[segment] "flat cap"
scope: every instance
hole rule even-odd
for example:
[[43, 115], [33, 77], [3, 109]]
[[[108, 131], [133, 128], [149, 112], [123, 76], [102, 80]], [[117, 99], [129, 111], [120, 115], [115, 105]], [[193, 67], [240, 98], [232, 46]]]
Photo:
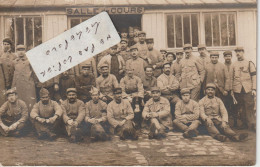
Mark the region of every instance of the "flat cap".
[[228, 55], [232, 55], [232, 51], [227, 51], [223, 52], [224, 57], [225, 56]]
[[93, 85], [90, 91], [89, 91], [92, 95], [97, 94], [99, 94], [99, 90], [95, 87]]
[[165, 49], [160, 49], [160, 52], [164, 52], [167, 53], [167, 50]]
[[41, 88], [40, 93], [40, 97], [44, 96], [49, 95], [49, 91], [47, 89], [43, 88]]
[[128, 43], [128, 39], [126, 38], [121, 38], [121, 39], [120, 43], [124, 41], [127, 43]]
[[128, 33], [127, 29], [125, 28], [124, 27], [121, 31], [121, 33]]
[[147, 43], [154, 43], [154, 39], [152, 38], [148, 38], [144, 41]]
[[17, 94], [16, 87], [12, 88], [6, 91], [5, 94], [7, 97], [9, 94], [13, 94], [13, 93]]
[[173, 55], [174, 59], [176, 59], [176, 56], [174, 52], [170, 51], [166, 53], [166, 57], [168, 57], [168, 55]]
[[104, 68], [105, 67], [109, 68], [109, 66], [107, 62], [106, 61], [102, 64], [101, 64], [100, 68]]
[[70, 91], [71, 92], [77, 93], [77, 92], [76, 88], [68, 88], [66, 91], [67, 95]]
[[188, 88], [182, 88], [184, 89], [180, 89], [182, 90], [180, 91], [182, 95], [188, 93], [190, 94], [190, 89]]
[[9, 38], [5, 38], [4, 37], [3, 42], [10, 43], [8, 44], [12, 45], [12, 40]]
[[211, 88], [216, 89], [216, 85], [213, 83], [209, 83], [206, 85], [206, 89]]
[[83, 69], [84, 68], [90, 68], [91, 67], [91, 63], [88, 62], [88, 63], [81, 64], [81, 68]]
[[112, 48], [117, 49], [118, 47], [119, 46], [115, 45], [110, 48]]
[[122, 88], [120, 87], [115, 88], [113, 90], [113, 94], [121, 94], [122, 92]]
[[238, 47], [234, 50], [237, 51], [244, 51], [244, 48], [240, 46], [241, 47]]
[[138, 34], [139, 35], [143, 34], [146, 35], [146, 32], [142, 31], [139, 31]]
[[25, 50], [26, 49], [25, 45], [17, 45], [16, 49], [18, 50], [19, 49], [24, 49]]
[[151, 92], [156, 91], [160, 91], [160, 88], [155, 86], [156, 87], [151, 87]]
[[135, 49], [139, 50], [138, 49], [138, 48], [136, 44], [130, 47], [130, 51], [131, 51]]
[[198, 49], [206, 48], [206, 45], [204, 44], [199, 44], [198, 47]]
[[176, 49], [176, 54], [182, 53], [182, 55], [184, 51], [181, 49], [177, 50]]
[[211, 51], [210, 54], [210, 56], [219, 56], [219, 53], [216, 51]]
[[192, 45], [190, 44], [184, 44], [183, 49], [188, 48], [192, 48]]

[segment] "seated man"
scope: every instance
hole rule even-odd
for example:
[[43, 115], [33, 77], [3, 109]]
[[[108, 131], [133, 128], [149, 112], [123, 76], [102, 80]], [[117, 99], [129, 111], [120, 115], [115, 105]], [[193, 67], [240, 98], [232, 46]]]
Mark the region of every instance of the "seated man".
[[14, 136], [18, 137], [22, 135], [24, 135], [25, 126], [28, 119], [28, 109], [24, 101], [23, 101], [19, 99], [18, 98], [16, 90], [13, 88], [6, 91], [7, 101], [1, 106], [0, 111], [0, 134], [2, 134], [4, 136]]
[[199, 116], [199, 104], [195, 101], [191, 99], [190, 98], [190, 90], [187, 88], [185, 88], [181, 90], [181, 94], [182, 100], [178, 101], [175, 108], [175, 118], [177, 118], [173, 121], [173, 125], [174, 125], [179, 129], [182, 131], [184, 131], [183, 136], [183, 137], [188, 138], [196, 137], [199, 133], [197, 130], [198, 126], [200, 125]]
[[76, 88], [68, 88], [66, 92], [67, 94], [67, 99], [61, 103], [61, 107], [63, 111], [63, 119], [67, 133], [70, 138], [69, 139], [70, 142], [77, 142], [82, 140], [82, 121], [84, 120], [85, 116], [85, 107], [84, 102], [78, 99], [77, 98], [77, 92]]
[[109, 140], [110, 138], [110, 137], [106, 132], [108, 129], [107, 118], [107, 114], [106, 112], [107, 108], [107, 104], [101, 100], [99, 100], [99, 97], [100, 93], [97, 88], [93, 87], [92, 86], [91, 92], [90, 90], [92, 100], [91, 100], [85, 104], [86, 109], [86, 113], [85, 122], [91, 124], [90, 132], [91, 138], [92, 141], [96, 141], [100, 140], [102, 141]]
[[[220, 98], [216, 97], [215, 94], [216, 87], [214, 83], [208, 83], [206, 86], [206, 96], [199, 101], [200, 111], [200, 116], [205, 125], [206, 126], [209, 133], [212, 137], [218, 140], [223, 142], [226, 141], [227, 137], [234, 141], [241, 141], [247, 138], [249, 134], [245, 133], [237, 134], [231, 129], [228, 123], [228, 114], [224, 105]], [[223, 131], [224, 136], [219, 132], [219, 128], [222, 132]]]
[[32, 123], [36, 130], [39, 139], [47, 139], [54, 140], [57, 136], [57, 132], [61, 131], [60, 126], [61, 128], [61, 119], [60, 119], [63, 113], [61, 108], [58, 103], [50, 99], [48, 90], [44, 88], [43, 87], [40, 91], [40, 101], [34, 105], [32, 110], [30, 114], [30, 116], [32, 119]]
[[160, 138], [165, 137], [165, 132], [167, 132], [172, 129], [172, 117], [170, 113], [170, 106], [169, 102], [166, 98], [162, 97], [160, 97], [161, 95], [160, 89], [157, 87], [153, 87], [152, 89], [151, 87], [152, 98], [146, 102], [142, 115], [144, 120], [144, 123], [148, 124], [150, 128], [149, 139], [156, 138]]
[[128, 100], [124, 99], [122, 99], [122, 88], [114, 88], [113, 92], [114, 96], [114, 100], [110, 103], [108, 104], [107, 111], [107, 115], [108, 121], [112, 127], [114, 131], [115, 134], [119, 135], [121, 140], [126, 140], [124, 139], [128, 138], [132, 139], [137, 141], [138, 137], [134, 128], [134, 124], [132, 120], [134, 119], [134, 113], [132, 109], [131, 105]]
[[142, 114], [141, 114], [144, 104], [143, 106], [144, 91], [142, 81], [141, 79], [133, 74], [133, 69], [129, 67], [127, 70], [127, 75], [123, 78], [121, 79], [120, 84], [121, 89], [122, 87], [123, 94], [123, 98], [127, 98], [132, 105], [132, 109], [133, 108], [135, 113], [135, 117], [134, 120], [138, 128], [142, 127], [141, 126], [142, 118]]

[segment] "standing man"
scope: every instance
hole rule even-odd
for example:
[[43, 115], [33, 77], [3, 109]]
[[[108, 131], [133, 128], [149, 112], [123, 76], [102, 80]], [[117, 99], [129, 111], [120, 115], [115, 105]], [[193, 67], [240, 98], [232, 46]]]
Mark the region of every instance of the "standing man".
[[235, 110], [240, 111], [238, 110], [242, 109], [242, 114], [243, 121], [242, 119], [243, 124], [241, 128], [247, 128], [254, 131], [256, 130], [256, 114], [254, 108], [254, 97], [256, 97], [256, 69], [254, 63], [251, 61], [246, 60], [244, 56], [244, 48], [242, 47], [237, 47], [235, 50], [237, 58], [238, 61], [234, 62], [234, 63], [232, 67], [232, 74], [231, 78], [232, 82], [232, 94], [234, 94], [237, 104]]
[[32, 119], [32, 123], [37, 133], [38, 139], [48, 139], [52, 140], [56, 139], [57, 135], [57, 133], [61, 131], [61, 117], [63, 113], [61, 108], [58, 103], [50, 99], [48, 90], [44, 88], [43, 87], [40, 91], [40, 101], [34, 105], [32, 110], [30, 114], [30, 118]]
[[154, 49], [154, 39], [152, 38], [148, 38], [145, 40], [148, 48], [148, 58], [152, 60], [151, 61], [150, 66], [151, 64], [154, 70], [154, 76], [157, 78], [160, 74], [161, 76], [162, 71], [162, 67], [164, 60], [163, 62], [163, 58], [158, 50]]
[[89, 64], [90, 66], [90, 71], [96, 79], [98, 77], [97, 70], [97, 64], [95, 58], [96, 57], [92, 57], [90, 58], [76, 66], [74, 68], [76, 76], [79, 76], [81, 74], [82, 66], [86, 65], [84, 64]]
[[181, 65], [180, 63], [181, 68], [180, 73], [177, 75], [180, 76], [180, 87], [181, 89], [185, 88], [189, 88], [191, 91], [191, 99], [196, 100], [194, 101], [199, 101], [200, 94], [201, 84], [204, 80], [205, 75], [205, 71], [203, 67], [192, 54], [192, 45], [190, 44], [185, 44], [183, 48], [185, 53], [185, 58], [181, 60]]
[[134, 28], [133, 27], [129, 27], [129, 34], [128, 43], [128, 47], [130, 47], [136, 44], [136, 42], [134, 40]]
[[67, 97], [67, 93], [66, 92], [68, 88], [74, 88], [76, 87], [75, 82], [75, 76], [73, 75], [69, 75], [70, 70], [66, 70], [68, 71], [65, 71], [60, 75], [59, 80], [59, 94], [60, 98], [59, 101], [67, 100], [66, 99]]
[[121, 38], [120, 45], [121, 46], [120, 49], [119, 55], [121, 55], [125, 62], [130, 59], [131, 59], [131, 56], [128, 45], [128, 40], [125, 38]]
[[199, 116], [200, 112], [199, 108], [199, 104], [190, 98], [190, 90], [187, 88], [185, 88], [181, 90], [181, 94], [182, 100], [181, 100], [176, 104], [175, 113], [175, 118], [177, 118], [173, 121], [173, 125], [174, 125], [179, 129], [184, 132], [183, 135], [183, 137], [188, 138], [196, 137], [199, 133], [197, 130], [198, 126], [200, 125]]
[[[228, 85], [230, 82], [230, 78], [227, 71], [225, 67], [222, 63], [218, 62], [219, 57], [219, 53], [217, 52], [211, 52], [210, 54], [210, 58], [211, 62], [207, 64], [206, 63], [205, 70], [205, 82], [203, 82], [207, 85], [209, 83], [214, 83], [216, 86], [216, 96], [220, 98], [223, 102], [225, 96], [229, 95], [228, 94], [229, 85]], [[203, 84], [202, 89], [205, 89], [205, 87]]]
[[49, 91], [51, 100], [54, 100], [58, 102], [59, 98], [59, 77], [57, 76], [55, 77], [50, 79], [43, 83], [41, 83], [38, 79], [37, 77], [36, 86], [36, 88], [37, 102], [40, 98], [39, 93], [42, 88], [44, 88], [48, 90]]
[[181, 70], [181, 68], [180, 63], [183, 58], [183, 50], [177, 50], [176, 53], [176, 62], [175, 60], [171, 66], [171, 71], [172, 75], [174, 75], [178, 80], [179, 82], [180, 80], [180, 76], [177, 76], [180, 74]]
[[167, 52], [165, 49], [160, 49], [160, 52], [164, 60], [166, 60], [166, 56]]
[[100, 140], [102, 141], [109, 140], [110, 138], [110, 136], [105, 132], [108, 132], [107, 115], [107, 104], [101, 100], [99, 100], [100, 93], [97, 88], [93, 87], [92, 88], [90, 92], [92, 98], [93, 99], [85, 104], [86, 109], [86, 113], [85, 122], [90, 124], [90, 131], [91, 139], [92, 141], [96, 141]]
[[138, 32], [139, 42], [137, 42], [137, 45], [136, 43], [138, 49], [139, 55], [140, 59], [141, 58], [149, 64], [150, 62], [151, 64], [151, 59], [148, 58], [148, 48], [146, 42], [145, 43], [146, 37], [146, 33], [144, 31], [140, 31]]
[[146, 103], [151, 97], [151, 88], [157, 86], [157, 80], [153, 75], [153, 68], [152, 66], [148, 66], [146, 67], [145, 68], [145, 78], [141, 81], [143, 82], [144, 94], [144, 103]]
[[172, 66], [173, 63], [176, 58], [176, 55], [172, 52], [170, 51], [166, 53], [166, 60], [163, 62], [168, 63]]
[[109, 67], [107, 63], [104, 63], [104, 64], [100, 66], [101, 70], [101, 76], [98, 77], [96, 81], [96, 85], [98, 90], [100, 91], [102, 100], [108, 104], [109, 103], [113, 100], [113, 89], [119, 86], [118, 82], [116, 78], [113, 74], [109, 74]]
[[134, 127], [133, 118], [134, 120], [134, 113], [132, 109], [131, 105], [128, 100], [124, 99], [122, 99], [122, 88], [115, 88], [113, 91], [114, 95], [114, 99], [112, 102], [108, 104], [107, 111], [107, 115], [108, 121], [113, 129], [115, 134], [116, 134], [121, 137], [119, 138], [122, 140], [129, 139], [137, 140], [138, 138], [136, 131]]
[[96, 79], [92, 73], [91, 72], [91, 64], [82, 64], [81, 66], [82, 68], [80, 76], [76, 76], [75, 83], [77, 91], [78, 91], [79, 99], [83, 101], [84, 103], [89, 101], [90, 99], [91, 101], [91, 96], [89, 92], [90, 91], [92, 86], [96, 86]]
[[102, 58], [98, 64], [98, 70], [100, 70], [101, 65], [105, 62], [107, 62], [109, 67], [110, 74], [113, 74], [117, 79], [119, 83], [120, 81], [123, 76], [125, 69], [125, 62], [123, 58], [119, 55], [115, 54], [117, 53], [117, 45], [114, 45], [109, 49], [110, 53]]
[[135, 45], [131, 47], [130, 50], [132, 58], [130, 59], [126, 62], [126, 68], [130, 68], [134, 69], [134, 75], [138, 76], [139, 78], [143, 79], [145, 75], [144, 69], [147, 65], [147, 63], [142, 59], [138, 56], [139, 51], [138, 50], [137, 46]]
[[85, 117], [85, 107], [84, 102], [78, 99], [77, 98], [77, 92], [76, 88], [68, 88], [66, 92], [67, 94], [67, 98], [66, 100], [62, 102], [61, 106], [63, 113], [63, 122], [64, 122], [67, 134], [69, 137], [69, 141], [72, 142], [77, 142], [83, 140], [82, 133], [83, 135], [82, 128], [82, 124]]
[[[227, 137], [231, 139], [233, 141], [241, 141], [247, 138], [249, 134], [245, 133], [237, 134], [231, 129], [228, 123], [228, 114], [224, 105], [220, 98], [216, 97], [215, 94], [216, 87], [214, 83], [208, 83], [206, 86], [206, 96], [199, 101], [200, 111], [200, 116], [202, 120], [208, 131], [209, 135], [210, 135], [215, 139], [223, 142], [226, 141]], [[223, 133], [222, 135], [219, 131], [220, 129]]]
[[16, 87], [17, 94], [19, 94], [20, 99], [24, 101], [27, 105], [29, 110], [30, 111], [33, 106], [36, 102], [36, 96], [35, 81], [37, 80], [35, 75], [29, 62], [27, 58], [25, 52], [25, 48], [27, 48], [23, 45], [18, 45], [17, 48], [17, 52], [18, 58], [14, 61], [15, 67], [14, 76], [13, 80], [12, 87]]
[[18, 137], [22, 135], [25, 135], [25, 129], [28, 119], [28, 109], [26, 105], [22, 100], [18, 99], [17, 91], [13, 88], [6, 91], [7, 102], [6, 102], [1, 106], [0, 111], [0, 134], [4, 136], [14, 136]]
[[170, 131], [171, 129], [172, 131], [172, 117], [170, 111], [170, 105], [169, 101], [165, 98], [159, 96], [161, 95], [159, 87], [153, 87], [151, 88], [152, 98], [148, 100], [143, 111], [142, 115], [145, 122], [150, 128], [150, 132], [148, 135], [149, 139], [165, 137], [165, 133]]

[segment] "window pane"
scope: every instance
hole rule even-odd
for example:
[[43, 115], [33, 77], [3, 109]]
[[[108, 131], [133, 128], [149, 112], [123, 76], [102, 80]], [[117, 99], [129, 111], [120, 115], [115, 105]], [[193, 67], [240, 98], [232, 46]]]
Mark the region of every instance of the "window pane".
[[173, 15], [168, 15], [167, 18], [167, 35], [168, 47], [171, 48], [175, 47], [174, 44], [174, 26], [173, 19]]
[[228, 46], [228, 41], [227, 26], [227, 16], [226, 14], [222, 14], [220, 15], [221, 23], [221, 34], [222, 46]]
[[15, 43], [14, 28], [14, 19], [12, 18], [6, 18], [5, 23], [5, 37], [8, 37], [12, 39], [14, 45]]
[[235, 28], [235, 18], [234, 14], [230, 14], [229, 16], [228, 14], [228, 19], [229, 23], [228, 28], [229, 26], [229, 45], [236, 45], [236, 37], [235, 33], [236, 35]]
[[80, 24], [80, 19], [71, 19], [71, 28], [79, 24]]
[[35, 17], [34, 20], [34, 46], [37, 46], [42, 43], [42, 21], [40, 17]]
[[219, 26], [219, 18], [218, 14], [212, 14], [212, 18], [213, 34], [213, 45], [216, 46], [220, 46], [220, 41]]
[[191, 43], [190, 34], [190, 19], [189, 15], [183, 15], [183, 28], [184, 32], [183, 30], [184, 34], [184, 44]]
[[182, 26], [181, 15], [175, 15], [175, 24], [176, 38], [176, 47], [181, 47], [183, 46], [182, 39]]
[[16, 18], [16, 34], [17, 40], [16, 45], [24, 44], [24, 31], [23, 18]]
[[199, 42], [197, 41], [199, 41], [198, 38], [198, 19], [197, 15], [193, 14], [191, 16], [192, 32], [192, 46], [197, 47]]
[[205, 14], [204, 18], [205, 26], [205, 34], [206, 46], [212, 46], [212, 40], [211, 25], [211, 15], [209, 14]]
[[27, 50], [29, 50], [33, 48], [33, 18], [26, 18], [25, 22], [26, 22], [25, 26], [26, 34], [26, 42]]

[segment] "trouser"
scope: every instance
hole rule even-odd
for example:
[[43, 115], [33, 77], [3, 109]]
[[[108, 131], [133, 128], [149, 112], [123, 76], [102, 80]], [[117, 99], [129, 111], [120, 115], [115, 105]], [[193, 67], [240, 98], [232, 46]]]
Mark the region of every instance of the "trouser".
[[170, 103], [171, 109], [171, 111], [172, 119], [176, 118], [175, 117], [175, 106], [178, 101], [181, 100], [178, 95], [178, 93], [171, 95], [161, 95], [164, 97], [168, 99]]
[[[11, 136], [16, 134], [17, 135], [23, 135], [25, 134], [25, 130], [26, 124], [25, 122], [21, 122], [17, 127], [15, 130], [7, 132], [4, 131], [0, 125], [0, 134], [3, 136]], [[4, 124], [9, 127], [10, 126], [14, 123], [15, 123], [15, 122], [7, 124], [3, 122]]]
[[199, 120], [195, 120], [191, 122], [185, 123], [184, 123], [180, 120], [176, 119], [173, 121], [173, 125], [174, 125], [182, 131], [184, 132], [187, 131], [192, 130], [196, 130], [200, 124], [200, 121]]
[[237, 124], [238, 112], [237, 108], [236, 110], [235, 107], [232, 96], [231, 95], [231, 91], [229, 91], [227, 96], [223, 96], [223, 102], [225, 106], [225, 107], [228, 112], [229, 117], [233, 117], [234, 121], [234, 126], [238, 125]]
[[134, 127], [133, 122], [129, 120], [127, 120], [124, 125], [120, 127], [121, 126], [117, 126], [115, 130], [115, 133], [119, 136], [125, 138], [130, 138], [135, 136], [136, 135], [136, 131]]
[[48, 135], [57, 134], [61, 132], [62, 132], [62, 126], [61, 122], [62, 123], [60, 118], [59, 118], [52, 124], [42, 123], [38, 122], [40, 121], [32, 120], [32, 123], [39, 137], [42, 133], [47, 133]]
[[218, 135], [222, 133], [223, 134], [230, 138], [234, 137], [236, 134], [230, 127], [228, 124], [226, 127], [222, 127], [222, 122], [216, 119], [212, 119], [213, 125], [211, 126], [209, 126], [205, 123], [204, 123], [207, 129], [209, 134], [214, 138]]
[[191, 99], [195, 100], [197, 103], [200, 99], [200, 94], [201, 88], [201, 84], [198, 85], [189, 91], [191, 91], [190, 97], [191, 95]]
[[243, 124], [247, 126], [249, 128], [255, 128], [256, 124], [256, 114], [254, 108], [254, 98], [251, 91], [247, 93], [246, 94], [244, 89], [242, 89], [241, 93], [234, 93], [234, 95], [238, 103], [239, 104], [235, 105], [235, 109], [233, 110], [240, 111], [238, 110], [242, 109], [241, 117]]
[[163, 129], [161, 130], [166, 130], [167, 128], [159, 122], [159, 120], [155, 118], [151, 118], [150, 121], [150, 126], [154, 126], [157, 130]]
[[[138, 128], [139, 128], [141, 127], [142, 119], [143, 121], [142, 116], [142, 112], [144, 107], [143, 103], [143, 99], [140, 97], [134, 97], [132, 100], [131, 106], [132, 106], [134, 113], [134, 121]], [[136, 105], [140, 106], [139, 107], [139, 112], [136, 112], [136, 107], [137, 107]]]
[[65, 128], [68, 136], [72, 136], [78, 134], [82, 135], [83, 131], [82, 133], [82, 124], [79, 124], [77, 127], [69, 125], [65, 125]]

